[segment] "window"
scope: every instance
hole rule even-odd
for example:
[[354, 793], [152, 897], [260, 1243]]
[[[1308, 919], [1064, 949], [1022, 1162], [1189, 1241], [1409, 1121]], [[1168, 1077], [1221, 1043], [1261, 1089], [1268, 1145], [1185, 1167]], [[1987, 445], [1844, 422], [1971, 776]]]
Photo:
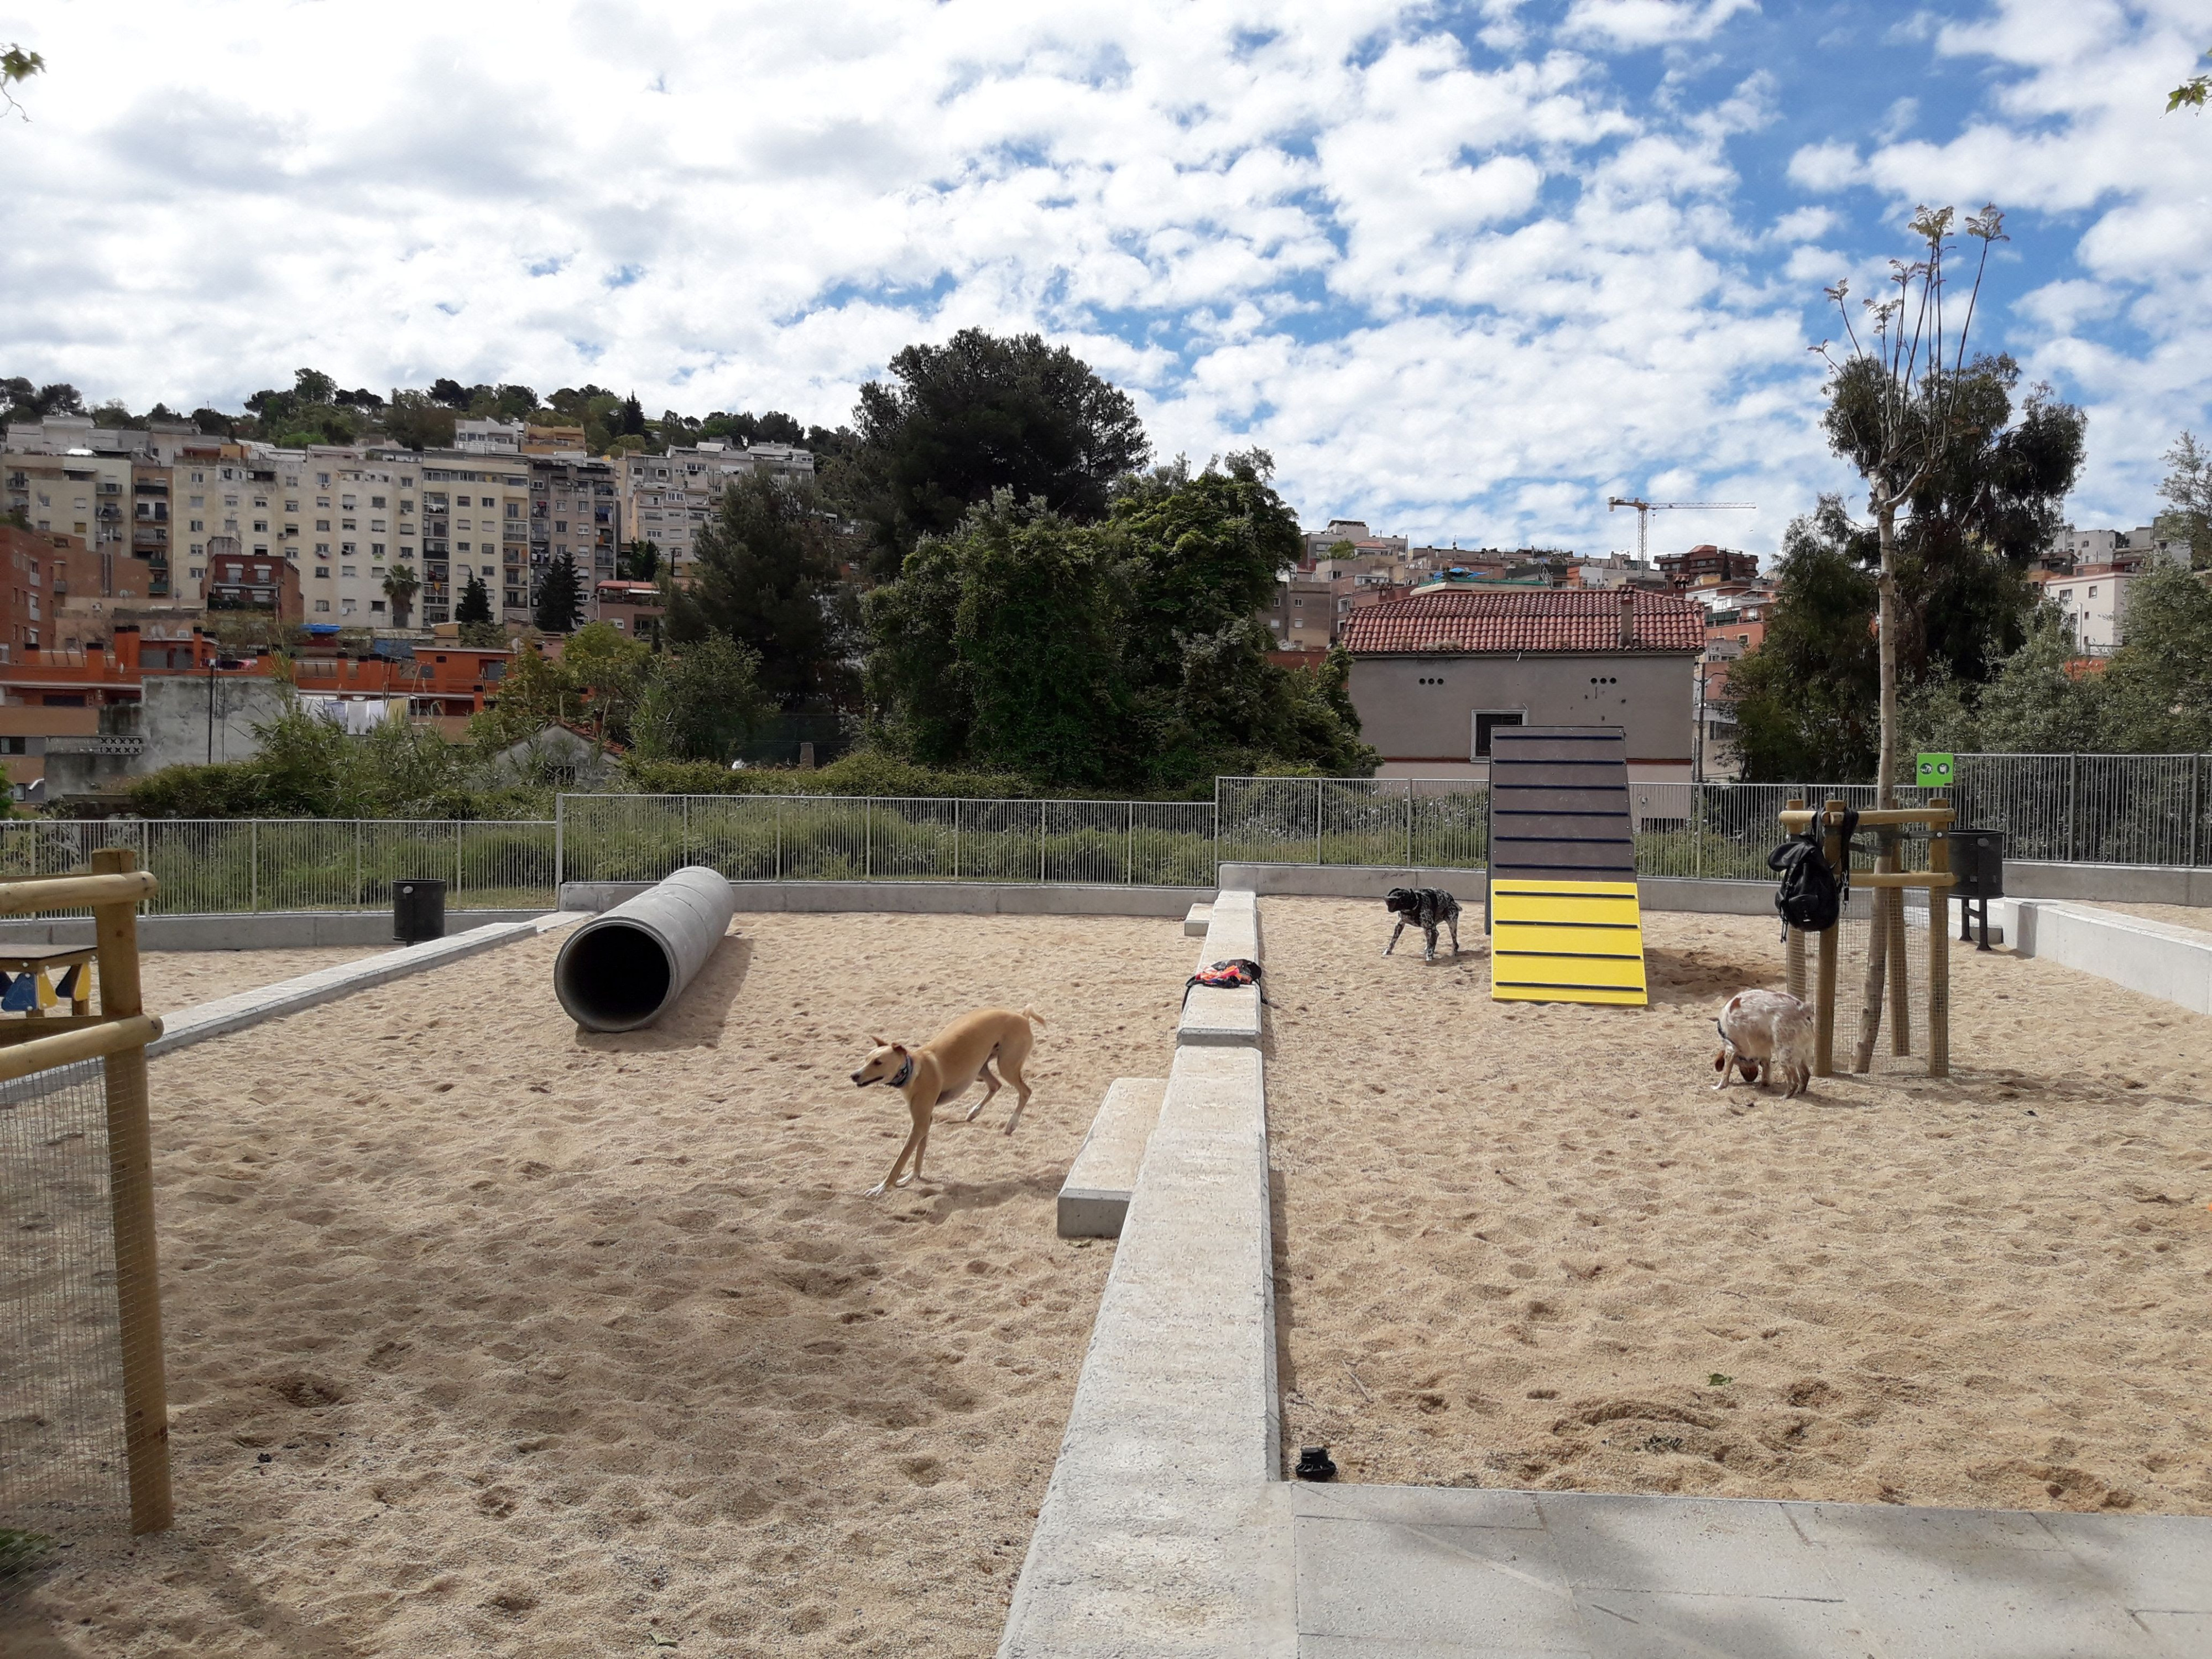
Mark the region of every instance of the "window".
[[480, 566], [480, 574], [487, 578], [495, 574], [496, 568], [489, 563]]
[[350, 578], [356, 576], [357, 573], [356, 567], [350, 565], [341, 566], [340, 574], [343, 577]]
[[371, 558], [380, 559], [386, 556], [386, 544], [382, 543], [371, 543]]
[[[204, 574], [203, 567], [194, 566], [188, 568], [188, 576], [194, 579], [201, 578]], [[196, 546], [192, 550], [195, 555], [201, 553], [201, 549]]]
[[319, 613], [328, 613], [331, 608], [330, 602], [325, 599], [317, 599], [314, 603], [314, 611]]
[[331, 572], [327, 566], [318, 566], [313, 572], [314, 577], [320, 579], [329, 579]]
[[372, 532], [383, 532], [386, 527], [386, 520], [378, 519], [371, 520], [369, 527]]
[[[205, 507], [204, 495], [196, 495], [190, 496], [188, 503], [190, 507], [198, 508]], [[46, 497], [41, 495], [40, 499], [42, 504], [46, 503]]]
[[195, 483], [204, 483], [204, 472], [196, 471], [191, 473], [191, 481]]
[[264, 520], [255, 520], [252, 524], [253, 533], [265, 535], [268, 532], [268, 522]]
[[2088, 588], [2088, 596], [2093, 598], [2098, 596], [2099, 591], [2098, 586], [2093, 585]]
[[319, 532], [328, 532], [331, 527], [331, 521], [327, 519], [318, 519], [315, 522], [315, 529]]
[[1486, 758], [1491, 757], [1492, 732], [1498, 726], [1517, 726], [1525, 723], [1525, 712], [1517, 711], [1476, 711], [1474, 714], [1474, 758]]
[[29, 751], [27, 747], [28, 738], [23, 736], [0, 737], [0, 754], [18, 755], [27, 755]]
[[369, 609], [372, 613], [380, 613], [385, 611], [386, 608], [385, 601], [379, 599], [372, 599], [369, 603]]
[[380, 509], [384, 508], [386, 504], [386, 497], [380, 495], [372, 495], [371, 500], [371, 507]]
[[341, 497], [340, 506], [344, 510], [350, 511], [356, 509], [357, 498], [350, 495], [345, 495]]
[[204, 533], [204, 520], [196, 519], [190, 520], [189, 527], [191, 532], [196, 533]]
[[288, 514], [297, 514], [300, 510], [299, 502], [295, 500], [287, 500], [284, 504], [284, 511]]

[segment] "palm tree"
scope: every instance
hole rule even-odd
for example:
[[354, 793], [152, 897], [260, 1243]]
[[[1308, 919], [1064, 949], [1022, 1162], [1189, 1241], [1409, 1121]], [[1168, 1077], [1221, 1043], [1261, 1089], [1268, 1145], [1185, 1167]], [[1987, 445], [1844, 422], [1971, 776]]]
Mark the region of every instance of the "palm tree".
[[399, 563], [392, 568], [383, 581], [383, 590], [392, 605], [393, 626], [406, 628], [415, 598], [421, 587], [421, 581], [412, 566]]

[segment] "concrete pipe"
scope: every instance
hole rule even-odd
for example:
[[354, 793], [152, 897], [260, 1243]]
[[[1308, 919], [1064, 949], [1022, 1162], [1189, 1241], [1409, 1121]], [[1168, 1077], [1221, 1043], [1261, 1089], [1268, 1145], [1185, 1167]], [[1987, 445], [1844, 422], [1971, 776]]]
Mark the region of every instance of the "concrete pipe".
[[735, 908], [729, 882], [715, 871], [695, 865], [679, 870], [647, 891], [574, 928], [556, 959], [555, 988], [562, 1006], [581, 1028], [616, 1033], [652, 1025], [674, 1004], [726, 933]]

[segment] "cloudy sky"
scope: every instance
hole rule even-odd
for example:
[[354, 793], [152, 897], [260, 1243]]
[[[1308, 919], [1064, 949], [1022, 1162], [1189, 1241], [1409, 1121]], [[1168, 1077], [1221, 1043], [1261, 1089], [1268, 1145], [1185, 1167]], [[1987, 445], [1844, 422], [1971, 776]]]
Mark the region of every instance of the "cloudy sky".
[[1863, 0], [1486, 0], [1461, 6], [1343, 0], [720, 3], [108, 3], [0, 0], [0, 37], [42, 51], [51, 64], [0, 131], [0, 374], [73, 380], [92, 398], [228, 406], [305, 364], [380, 389], [436, 377], [635, 389], [651, 411], [775, 407], [834, 424], [897, 348], [972, 325], [1066, 339], [1138, 398], [1162, 454], [1265, 446], [1303, 517], [1354, 516], [1422, 538], [1622, 548], [1634, 534], [1606, 495], [1756, 501], [1757, 513], [1659, 514], [1655, 544], [1716, 539], [1768, 552], [1818, 490], [1846, 483], [1816, 432], [1824, 284], [1876, 282], [1916, 201], [2002, 204], [2012, 239], [1994, 264], [1979, 335], [2092, 411], [2080, 523], [2142, 522], [2176, 432], [2212, 433], [2212, 118], [2162, 110], [2212, 36], [2204, 0], [1966, 0], [1924, 13]]

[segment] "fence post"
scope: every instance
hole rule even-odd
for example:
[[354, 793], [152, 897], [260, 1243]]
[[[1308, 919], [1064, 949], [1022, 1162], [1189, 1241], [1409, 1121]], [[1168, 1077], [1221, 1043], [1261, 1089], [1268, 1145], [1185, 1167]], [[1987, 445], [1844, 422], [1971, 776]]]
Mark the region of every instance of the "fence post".
[[1041, 884], [1046, 880], [1047, 866], [1047, 820], [1048, 803], [1041, 799], [1039, 802], [1039, 880]]
[[784, 879], [784, 814], [785, 802], [780, 796], [775, 802], [775, 877], [778, 881]]
[[463, 842], [461, 820], [453, 820], [453, 854], [455, 863], [453, 892], [456, 902], [460, 897], [463, 889]]
[[1704, 876], [1703, 861], [1703, 827], [1705, 784], [1694, 781], [1691, 785], [1691, 806], [1692, 823], [1693, 879], [1702, 879]]
[[1323, 781], [1316, 779], [1315, 851], [1314, 863], [1318, 866], [1323, 863], [1322, 844]]
[[362, 845], [364, 829], [362, 822], [357, 818], [355, 822], [356, 837], [353, 890], [353, 908], [362, 908], [363, 848]]
[[956, 796], [954, 802], [954, 810], [952, 848], [953, 852], [952, 878], [957, 881], [961, 878], [961, 830], [963, 799]]
[[565, 883], [565, 851], [564, 838], [565, 819], [565, 796], [556, 793], [554, 826], [555, 896], [556, 908], [560, 903], [560, 890]]
[[864, 878], [872, 878], [872, 798], [864, 798]]
[[258, 819], [250, 822], [249, 866], [249, 913], [258, 913]]
[[1125, 862], [1125, 884], [1135, 884], [1134, 834], [1134, 800], [1127, 802], [1127, 848]]
[[2067, 862], [2078, 861], [2079, 793], [2079, 755], [2069, 753], [2069, 776], [2067, 820]]
[[[156, 1250], [153, 1158], [144, 1048], [110, 1054], [103, 1061], [114, 1233], [115, 1280], [122, 1352], [125, 1449], [133, 1534], [163, 1530], [173, 1520], [168, 1424]], [[100, 1012], [103, 1018], [125, 1018], [143, 1013], [135, 904], [129, 902], [94, 908]], [[128, 848], [94, 849], [89, 860], [95, 873], [128, 873], [137, 861]]]
[[2188, 858], [2191, 867], [2196, 867], [2202, 863], [2201, 842], [2202, 823], [2204, 814], [2203, 777], [2206, 757], [2201, 753], [2193, 757]]
[[1409, 777], [1407, 781], [1407, 797], [1405, 823], [1405, 867], [1410, 871], [1415, 867], [1413, 854], [1414, 818], [1414, 780]]

